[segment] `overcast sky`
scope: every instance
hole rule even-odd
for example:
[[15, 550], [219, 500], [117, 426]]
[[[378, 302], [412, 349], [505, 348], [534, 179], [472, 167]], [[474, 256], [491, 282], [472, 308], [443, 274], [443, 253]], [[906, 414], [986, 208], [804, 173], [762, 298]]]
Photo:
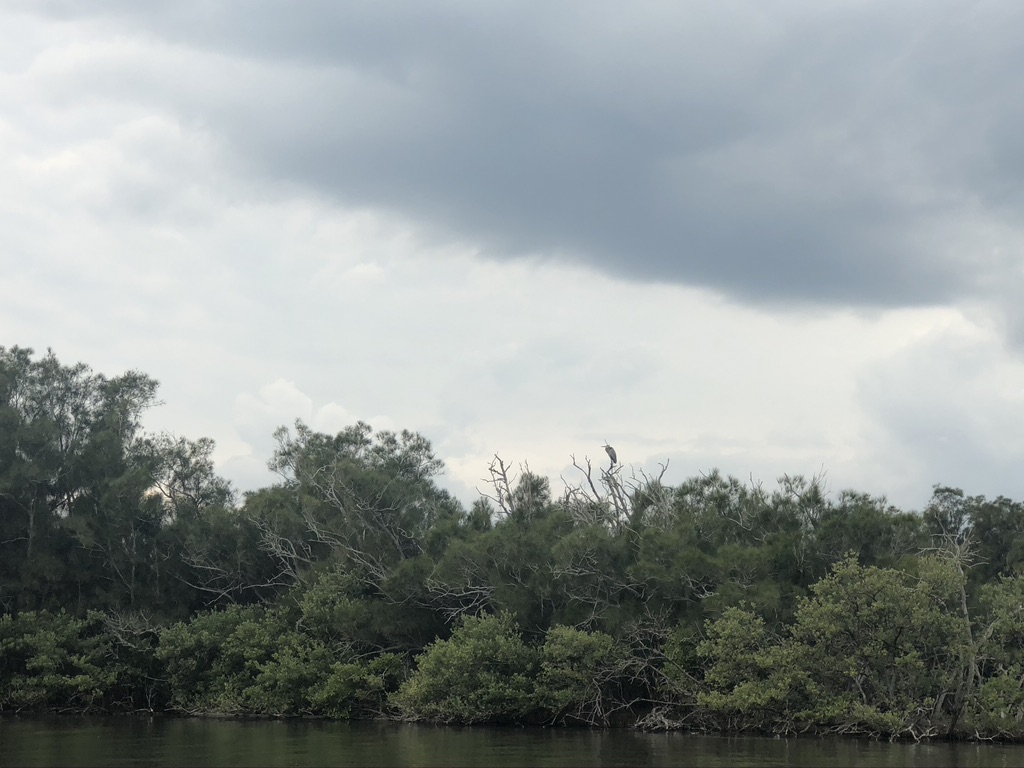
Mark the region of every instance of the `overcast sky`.
[[297, 419], [332, 432], [356, 421], [424, 433], [448, 465], [444, 484], [469, 502], [495, 453], [560, 482], [575, 457], [602, 458], [605, 439], [637, 470], [669, 462], [672, 483], [713, 468], [772, 487], [780, 474], [826, 475], [832, 493], [851, 487], [920, 510], [937, 482], [973, 493], [1024, 499], [1024, 4], [1017, 2], [821, 0], [374, 2], [231, 0], [5, 0], [0, 15], [0, 346], [30, 346], [111, 375], [137, 368], [160, 380], [163, 405], [149, 414], [147, 428], [216, 439], [218, 467], [241, 491], [268, 485], [273, 429]]

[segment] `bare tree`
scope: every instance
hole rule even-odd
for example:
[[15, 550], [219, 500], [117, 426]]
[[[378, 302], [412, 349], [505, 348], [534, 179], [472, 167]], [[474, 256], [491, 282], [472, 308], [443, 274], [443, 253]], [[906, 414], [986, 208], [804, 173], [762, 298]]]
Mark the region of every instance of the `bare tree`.
[[515, 512], [515, 498], [513, 494], [513, 490], [517, 475], [508, 463], [496, 453], [488, 466], [489, 477], [482, 480], [493, 489], [490, 494], [476, 489], [481, 496], [491, 500], [496, 504], [500, 517], [504, 518], [511, 517]]

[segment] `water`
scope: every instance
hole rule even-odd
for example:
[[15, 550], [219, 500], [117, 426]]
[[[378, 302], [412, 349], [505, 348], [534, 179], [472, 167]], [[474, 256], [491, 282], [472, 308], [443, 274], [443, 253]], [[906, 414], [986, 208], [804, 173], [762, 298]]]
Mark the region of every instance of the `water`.
[[848, 739], [782, 739], [697, 736], [677, 733], [647, 734], [624, 730], [590, 730], [436, 727], [386, 723], [344, 723], [313, 721], [243, 721], [164, 718], [95, 718], [71, 717], [0, 718], [0, 766], [503, 766], [699, 766], [713, 768], [752, 766], [979, 767], [1024, 765], [1024, 745], [871, 742]]

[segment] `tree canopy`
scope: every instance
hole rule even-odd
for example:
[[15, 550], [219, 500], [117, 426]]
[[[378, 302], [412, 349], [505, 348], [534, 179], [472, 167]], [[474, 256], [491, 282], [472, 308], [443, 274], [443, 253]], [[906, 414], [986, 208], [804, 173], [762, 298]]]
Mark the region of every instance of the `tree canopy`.
[[240, 496], [214, 471], [212, 440], [144, 432], [143, 415], [156, 402], [157, 382], [136, 370], [112, 378], [21, 347], [0, 349], [0, 710], [167, 711], [278, 716], [395, 717], [465, 723], [512, 722], [911, 736], [1024, 737], [1024, 580], [1024, 505], [936, 485], [930, 504], [919, 514], [852, 490], [827, 494], [820, 479], [784, 475], [773, 490], [710, 471], [676, 485], [616, 463], [605, 468], [572, 458], [577, 475], [557, 490], [545, 478], [495, 455], [487, 493], [466, 508], [436, 483], [444, 465], [424, 435], [373, 429], [362, 421], [334, 434], [319, 433], [300, 421], [276, 431], [277, 448], [267, 460], [279, 481]]

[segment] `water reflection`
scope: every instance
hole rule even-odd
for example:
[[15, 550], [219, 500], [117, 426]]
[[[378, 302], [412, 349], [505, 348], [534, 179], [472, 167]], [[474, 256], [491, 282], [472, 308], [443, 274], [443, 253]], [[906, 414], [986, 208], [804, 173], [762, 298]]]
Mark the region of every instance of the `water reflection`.
[[342, 723], [311, 721], [246, 721], [164, 718], [15, 718], [0, 718], [0, 766], [399, 766], [411, 768], [422, 766], [638, 766], [698, 766], [716, 768], [751, 766], [860, 766], [882, 768], [910, 766], [980, 768], [1024, 765], [1024, 745], [962, 744], [893, 744], [842, 739], [776, 739], [700, 736], [675, 733], [646, 734], [625, 730], [600, 731], [551, 729], [434, 727], [387, 723]]

